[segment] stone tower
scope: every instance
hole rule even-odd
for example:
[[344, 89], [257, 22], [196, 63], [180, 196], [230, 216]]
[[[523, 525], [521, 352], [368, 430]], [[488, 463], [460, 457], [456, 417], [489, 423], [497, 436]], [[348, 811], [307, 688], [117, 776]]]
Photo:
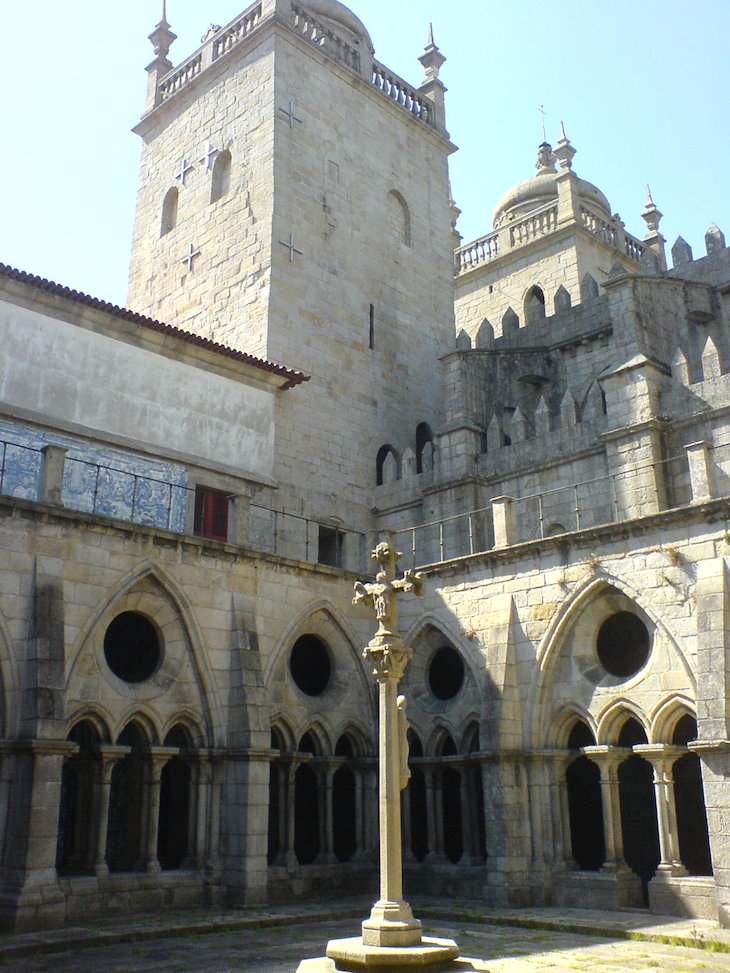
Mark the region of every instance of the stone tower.
[[368, 528], [378, 451], [392, 445], [394, 456], [415, 447], [418, 424], [434, 428], [442, 422], [442, 394], [433, 366], [453, 345], [453, 272], [447, 158], [454, 149], [444, 125], [444, 87], [437, 75], [444, 59], [431, 39], [421, 60], [427, 80], [415, 89], [374, 60], [371, 38], [359, 19], [336, 0], [260, 0], [224, 28], [211, 27], [200, 49], [175, 69], [166, 57], [174, 37], [164, 17], [151, 36], [156, 56], [150, 65], [147, 108], [136, 130], [143, 140], [128, 300], [129, 307], [253, 354], [288, 363], [312, 376], [297, 401], [281, 401], [277, 427], [279, 508], [362, 532]]

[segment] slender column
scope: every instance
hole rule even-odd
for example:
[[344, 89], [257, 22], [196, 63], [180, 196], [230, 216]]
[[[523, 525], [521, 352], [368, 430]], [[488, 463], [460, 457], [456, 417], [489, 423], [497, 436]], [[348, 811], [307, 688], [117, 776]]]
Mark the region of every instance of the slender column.
[[300, 761], [291, 760], [287, 766], [287, 798], [286, 802], [287, 812], [287, 822], [284, 855], [284, 862], [289, 870], [294, 870], [297, 866], [296, 854], [294, 849], [295, 841], [295, 795], [296, 771]]
[[433, 767], [424, 765], [423, 768], [426, 796], [427, 828], [428, 847], [427, 858], [432, 859], [437, 857], [437, 829], [436, 808], [435, 785], [434, 778], [435, 772]]
[[621, 826], [618, 769], [621, 762], [631, 755], [631, 749], [602, 746], [584, 748], [584, 753], [598, 764], [601, 776], [601, 787], [606, 853], [606, 860], [601, 870], [614, 872], [627, 867], [623, 855], [623, 840]]
[[354, 858], [361, 858], [365, 852], [364, 821], [365, 817], [363, 804], [364, 798], [363, 776], [366, 772], [363, 768], [357, 767], [355, 774], [355, 811], [356, 817], [355, 826], [356, 848]]
[[412, 849], [411, 803], [410, 800], [410, 788], [406, 788], [403, 792], [401, 805], [402, 815], [403, 860], [413, 861], [414, 857]]
[[200, 870], [204, 870], [208, 858], [209, 846], [210, 811], [212, 783], [212, 769], [210, 759], [207, 753], [198, 754], [197, 805], [195, 848], [195, 867]]
[[221, 817], [221, 780], [223, 768], [224, 753], [220, 751], [210, 751], [212, 766], [212, 778], [210, 794], [210, 816], [209, 820], [210, 834], [210, 841], [207, 867], [211, 875], [217, 875], [220, 870], [220, 839]]
[[637, 745], [633, 751], [649, 760], [652, 766], [656, 801], [660, 852], [660, 863], [657, 870], [678, 876], [687, 874], [687, 870], [682, 863], [679, 850], [673, 775], [672, 770], [674, 761], [686, 752], [684, 748], [665, 745]]
[[102, 761], [101, 774], [101, 780], [98, 793], [97, 820], [98, 824], [94, 870], [96, 876], [101, 877], [108, 875], [109, 871], [106, 858], [112, 773], [117, 762], [131, 752], [131, 748], [126, 746], [117, 746], [101, 745], [97, 748]]
[[159, 828], [161, 774], [164, 767], [172, 758], [179, 755], [179, 749], [167, 747], [150, 747], [148, 759], [146, 763], [147, 805], [147, 820], [146, 843], [143, 861], [145, 871], [155, 873], [161, 870], [157, 855]]
[[277, 779], [277, 785], [279, 794], [278, 805], [278, 824], [279, 846], [275, 864], [283, 864], [286, 860], [289, 815], [288, 810], [288, 782], [290, 774], [290, 765], [280, 758], [276, 761], [278, 770]]
[[572, 849], [570, 839], [570, 820], [566, 774], [568, 767], [576, 758], [576, 754], [565, 755], [557, 752], [553, 757], [553, 779], [551, 789], [551, 806], [553, 821], [554, 849], [554, 858], [556, 867], [573, 870], [577, 868], [577, 864], [572, 857]]
[[474, 864], [476, 859], [474, 842], [472, 804], [467, 777], [466, 768], [463, 764], [460, 769], [460, 791], [462, 827], [462, 843], [463, 847], [462, 860], [466, 860], [470, 864]]
[[[320, 769], [320, 780], [324, 782], [324, 829], [323, 853], [319, 859], [329, 863], [336, 861], [336, 857], [334, 853], [334, 835], [333, 778], [336, 768], [330, 765]], [[322, 810], [319, 817], [322, 819]]]

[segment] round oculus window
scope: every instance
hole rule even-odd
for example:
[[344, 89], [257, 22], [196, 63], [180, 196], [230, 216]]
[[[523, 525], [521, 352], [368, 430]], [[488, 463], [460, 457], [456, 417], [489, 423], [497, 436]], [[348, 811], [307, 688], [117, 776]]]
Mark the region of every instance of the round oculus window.
[[162, 647], [157, 629], [145, 616], [133, 611], [126, 611], [116, 616], [108, 626], [104, 639], [104, 653], [107, 664], [114, 675], [126, 682], [134, 684], [144, 682], [152, 676], [158, 667], [162, 657]]
[[647, 661], [650, 650], [650, 636], [647, 626], [638, 616], [628, 611], [620, 611], [607, 618], [600, 627], [597, 638], [597, 653], [601, 663], [609, 674], [619, 677], [630, 677], [639, 671]]
[[318, 638], [312, 635], [303, 635], [295, 642], [291, 652], [289, 663], [291, 675], [298, 688], [306, 695], [314, 697], [322, 694], [328, 687], [331, 675], [331, 664], [329, 652], [325, 644]]
[[428, 676], [430, 688], [436, 698], [443, 700], [450, 700], [458, 694], [463, 685], [465, 672], [463, 662], [458, 652], [450, 646], [444, 646], [437, 651], [433, 657], [429, 669]]

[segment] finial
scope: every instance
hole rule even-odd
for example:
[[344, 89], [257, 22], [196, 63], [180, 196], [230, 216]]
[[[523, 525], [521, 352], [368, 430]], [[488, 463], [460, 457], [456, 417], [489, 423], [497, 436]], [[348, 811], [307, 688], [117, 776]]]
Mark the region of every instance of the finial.
[[663, 215], [654, 203], [649, 185], [647, 183], [647, 199], [645, 207], [641, 214], [642, 219], [646, 222], [649, 233], [647, 235], [655, 235], [658, 231], [658, 227]]
[[561, 137], [554, 151], [554, 154], [559, 163], [562, 170], [572, 170], [572, 159], [577, 152], [571, 144], [565, 132], [564, 123], [561, 121], [560, 125], [561, 129]]
[[149, 35], [149, 39], [152, 43], [155, 55], [158, 60], [166, 61], [172, 44], [178, 36], [172, 32], [166, 16], [166, 0], [162, 1], [162, 16], [154, 31]]
[[424, 54], [418, 59], [425, 69], [426, 79], [426, 83], [438, 80], [440, 70], [446, 59], [440, 52], [434, 41], [433, 28], [433, 24], [430, 22], [429, 27], [428, 41]]
[[546, 112], [542, 104], [538, 109], [539, 114], [541, 115], [542, 135], [542, 139], [543, 145], [547, 143], [546, 127], [545, 124]]
[[537, 159], [535, 167], [539, 175], [556, 172], [555, 165], [555, 156], [549, 143], [545, 141], [539, 146]]

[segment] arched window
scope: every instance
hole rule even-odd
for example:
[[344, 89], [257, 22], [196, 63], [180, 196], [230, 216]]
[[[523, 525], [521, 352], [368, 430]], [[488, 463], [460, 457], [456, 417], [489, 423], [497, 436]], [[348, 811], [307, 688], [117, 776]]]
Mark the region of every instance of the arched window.
[[180, 869], [192, 851], [191, 791], [192, 775], [190, 761], [192, 750], [192, 742], [188, 730], [179, 724], [170, 730], [164, 742], [165, 747], [178, 747], [181, 753], [168, 762], [162, 770], [161, 778], [157, 858], [163, 870]]
[[[572, 856], [581, 871], [595, 871], [601, 868], [605, 860], [605, 839], [599, 767], [586, 756], [580, 756], [569, 765], [566, 775]], [[570, 731], [567, 743], [568, 750], [576, 751], [595, 744], [595, 737], [586, 723], [581, 720], [576, 720]]]
[[[321, 849], [320, 818], [320, 790], [318, 774], [307, 764], [301, 764], [297, 769], [295, 775], [295, 808], [294, 851], [299, 864], [310, 864], [319, 856]], [[317, 751], [317, 745], [312, 733], [306, 732], [299, 742], [298, 751], [315, 755]]]
[[[462, 786], [461, 771], [451, 766], [446, 766], [441, 773], [441, 791], [443, 838], [443, 849], [445, 857], [452, 863], [457, 863], [463, 855], [464, 847], [462, 796]], [[440, 749], [440, 755], [444, 757], [455, 756], [457, 752], [452, 736], [447, 735], [442, 742]]]
[[124, 872], [142, 870], [144, 866], [143, 836], [145, 832], [143, 817], [145, 806], [145, 756], [147, 741], [143, 732], [136, 723], [129, 723], [119, 736], [118, 745], [130, 747], [130, 752], [116, 763], [112, 772], [106, 856], [107, 864], [111, 872]]
[[95, 860], [98, 823], [94, 816], [96, 791], [101, 779], [101, 764], [95, 748], [101, 741], [97, 730], [90, 721], [84, 720], [74, 726], [66, 739], [78, 745], [78, 753], [65, 761], [63, 766], [59, 818], [56, 866], [59, 874], [66, 875], [92, 874]]
[[416, 470], [417, 474], [433, 470], [434, 458], [434, 452], [433, 433], [427, 423], [421, 423], [417, 426], [416, 433]]
[[525, 320], [529, 325], [545, 318], [546, 314], [545, 303], [545, 297], [541, 288], [537, 286], [533, 286], [528, 292], [525, 298], [524, 311], [525, 309]]
[[350, 737], [346, 734], [339, 739], [335, 749], [335, 756], [345, 758], [349, 761], [333, 774], [332, 788], [333, 851], [338, 861], [345, 862], [351, 860], [357, 849], [357, 818], [356, 779], [352, 767], [348, 764], [354, 756], [354, 749]]
[[164, 236], [177, 226], [178, 210], [178, 188], [172, 187], [168, 191], [164, 198], [162, 210], [160, 236]]
[[392, 446], [385, 444], [379, 449], [376, 460], [376, 485], [380, 486], [389, 483], [397, 481], [401, 478], [400, 456]]
[[[674, 791], [680, 858], [690, 875], [709, 875], [713, 873], [699, 755], [688, 752], [673, 764]], [[672, 744], [682, 746], [697, 739], [697, 723], [692, 716], [686, 714], [676, 724], [672, 738]]]
[[409, 208], [403, 196], [398, 192], [394, 190], [388, 194], [388, 223], [391, 236], [395, 241], [410, 247], [411, 243], [411, 220]]
[[230, 189], [231, 169], [232, 158], [229, 150], [225, 150], [218, 153], [212, 169], [211, 195], [210, 200], [212, 204], [226, 195], [227, 195]]

